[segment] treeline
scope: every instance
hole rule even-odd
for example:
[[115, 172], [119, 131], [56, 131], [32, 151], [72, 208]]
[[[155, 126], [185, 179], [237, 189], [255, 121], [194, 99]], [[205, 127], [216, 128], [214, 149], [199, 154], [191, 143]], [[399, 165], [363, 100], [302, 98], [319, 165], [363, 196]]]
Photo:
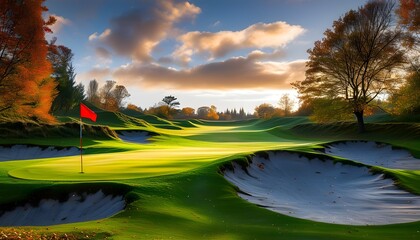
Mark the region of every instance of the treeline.
[[238, 110], [235, 108], [231, 109], [227, 109], [223, 112], [218, 112], [216, 107], [213, 105], [209, 106], [203, 106], [196, 109], [189, 107], [185, 107], [181, 109], [172, 109], [167, 106], [156, 106], [144, 109], [141, 108], [131, 103], [127, 105], [126, 109], [139, 112], [145, 114], [155, 115], [167, 119], [193, 119], [216, 120], [244, 120], [248, 119], [255, 118], [255, 114], [246, 113], [242, 107]]
[[243, 120], [255, 118], [270, 119], [268, 118], [279, 117], [292, 116], [296, 114], [292, 110], [295, 104], [288, 94], [284, 94], [280, 99], [277, 107], [267, 103], [264, 103], [256, 107], [254, 113], [246, 113], [242, 107], [238, 110], [235, 108], [231, 109], [227, 109], [224, 111], [218, 111], [216, 106], [212, 105], [210, 106], [203, 106], [196, 109], [189, 107], [179, 108], [180, 103], [175, 96], [167, 96], [154, 106], [149, 108], [143, 109], [130, 102], [125, 109], [138, 112], [145, 114], [149, 114], [168, 119], [193, 119], [216, 120]]

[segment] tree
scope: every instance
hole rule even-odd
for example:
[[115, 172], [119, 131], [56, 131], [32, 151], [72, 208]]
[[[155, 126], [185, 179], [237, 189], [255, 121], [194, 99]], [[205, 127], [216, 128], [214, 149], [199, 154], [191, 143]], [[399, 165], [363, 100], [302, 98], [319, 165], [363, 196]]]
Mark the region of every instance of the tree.
[[87, 101], [95, 105], [99, 105], [100, 102], [99, 97], [98, 91], [99, 87], [98, 82], [94, 79], [89, 82], [89, 83], [87, 91]]
[[78, 105], [85, 98], [84, 93], [84, 88], [82, 84], [76, 85], [75, 78], [74, 68], [72, 64], [73, 54], [71, 49], [61, 45], [55, 45], [56, 37], [49, 44], [48, 60], [52, 63], [53, 69], [52, 76], [58, 84], [56, 89], [58, 93], [52, 104], [52, 110], [53, 112], [61, 110], [67, 111], [72, 108]]
[[117, 104], [115, 98], [113, 97], [112, 90], [116, 83], [116, 82], [111, 80], [107, 80], [105, 84], [100, 90], [100, 96], [102, 107], [107, 110], [115, 111], [118, 110]]
[[114, 89], [112, 91], [112, 95], [114, 98], [116, 102], [118, 109], [120, 109], [123, 107], [124, 103], [124, 99], [130, 96], [130, 95], [126, 88], [122, 85], [116, 85]]
[[190, 107], [186, 107], [181, 110], [182, 117], [187, 118], [191, 118], [195, 116], [195, 109]]
[[[176, 114], [178, 110], [176, 109], [178, 108], [180, 104], [176, 97], [169, 95], [171, 96], [165, 96], [159, 104], [161, 105], [160, 108], [160, 113], [161, 111], [163, 116], [163, 114], [167, 114], [166, 118], [172, 118], [172, 116]], [[168, 109], [165, 109], [166, 108]]]
[[172, 96], [165, 96], [162, 100], [163, 103], [165, 104], [171, 109], [179, 107], [180, 103], [178, 102], [176, 97]]
[[200, 119], [205, 119], [210, 110], [211, 109], [207, 106], [202, 106], [204, 107], [199, 107], [197, 110], [197, 117]]
[[246, 114], [243, 108], [242, 107], [239, 111], [239, 114], [238, 119], [240, 119], [241, 120], [246, 118]]
[[218, 120], [219, 118], [219, 116], [217, 112], [217, 108], [213, 105], [210, 106], [212, 107], [204, 106], [197, 109], [197, 117], [201, 119], [214, 120]]
[[0, 112], [7, 114], [17, 114], [23, 117], [46, 121], [53, 121], [54, 119], [49, 113], [53, 99], [56, 93], [54, 89], [56, 85], [54, 81], [50, 76], [52, 71], [50, 62], [47, 59], [47, 44], [45, 38], [45, 32], [51, 32], [48, 26], [54, 23], [56, 19], [50, 16], [46, 22], [41, 15], [48, 9], [42, 5], [43, 0], [23, 1], [4, 0], [0, 2], [0, 97]]
[[219, 115], [220, 118], [219, 119], [227, 120], [231, 120], [232, 119], [232, 115], [230, 110], [228, 109], [226, 109], [225, 112], [224, 112], [220, 114]]
[[295, 113], [296, 116], [310, 116], [312, 113], [313, 115], [314, 105], [313, 101], [300, 101], [298, 110]]
[[420, 114], [420, 75], [416, 72], [412, 72], [408, 75], [406, 83], [393, 94], [391, 96], [391, 100], [394, 104], [393, 112], [400, 115], [409, 115]]
[[299, 91], [299, 96], [303, 102], [318, 99], [334, 98], [343, 99], [348, 103], [357, 119], [359, 130], [361, 132], [365, 131], [364, 120], [364, 112], [368, 104], [386, 89], [394, 80], [392, 71], [404, 63], [404, 54], [399, 45], [403, 37], [402, 31], [393, 25], [393, 14], [394, 2], [388, 1], [371, 0], [356, 11], [352, 10], [348, 12], [341, 18], [333, 23], [333, 30], [327, 29], [322, 40], [315, 42], [314, 48], [308, 50], [309, 56], [305, 80], [294, 83], [295, 88]]
[[155, 115], [159, 117], [167, 119], [171, 119], [172, 117], [171, 112], [170, 114], [169, 107], [166, 105], [156, 105], [158, 106], [151, 107], [145, 112], [148, 114], [150, 114]]
[[276, 115], [276, 110], [272, 105], [267, 103], [263, 103], [255, 108], [255, 116], [259, 118], [265, 119], [269, 119]]
[[405, 80], [401, 87], [392, 93], [390, 98], [392, 106], [392, 112], [401, 115], [411, 115], [420, 113], [420, 0], [400, 0], [400, 5], [396, 12], [399, 18], [399, 22], [407, 35], [404, 42], [404, 46], [407, 51], [407, 58], [411, 66], [405, 71], [407, 72]]
[[212, 105], [211, 106], [208, 113], [206, 117], [206, 119], [213, 120], [217, 120], [219, 119], [219, 115], [218, 115], [216, 106]]
[[76, 85], [73, 90], [74, 97], [74, 101], [79, 101], [79, 102], [86, 99], [85, 90], [84, 85], [81, 83], [80, 83]]
[[283, 94], [280, 98], [279, 103], [278, 101], [279, 108], [283, 111], [285, 116], [291, 115], [290, 114], [294, 105], [294, 101], [289, 97], [289, 94]]
[[141, 108], [135, 105], [136, 104], [128, 103], [126, 109], [129, 110], [130, 110], [138, 112], [143, 112]]
[[406, 36], [404, 40], [404, 46], [407, 51], [407, 58], [411, 65], [411, 71], [414, 71], [420, 74], [420, 12], [420, 0], [400, 0], [400, 5], [396, 12], [399, 19], [400, 26], [405, 30]]
[[313, 112], [310, 117], [311, 120], [316, 122], [323, 123], [329, 123], [339, 121], [346, 121], [351, 120], [352, 114], [351, 109], [345, 100], [339, 98], [337, 99], [317, 99], [313, 101]]
[[418, 0], [400, 0], [400, 5], [398, 9], [397, 8], [397, 13], [399, 17], [400, 23], [401, 24], [407, 27], [408, 30], [419, 33], [420, 31], [420, 1]]

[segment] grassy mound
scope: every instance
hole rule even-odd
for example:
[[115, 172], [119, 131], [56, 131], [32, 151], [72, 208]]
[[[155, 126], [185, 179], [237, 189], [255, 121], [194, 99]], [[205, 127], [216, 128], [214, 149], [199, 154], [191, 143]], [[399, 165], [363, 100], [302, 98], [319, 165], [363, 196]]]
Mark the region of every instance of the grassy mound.
[[403, 138], [416, 139], [420, 138], [420, 123], [366, 123], [366, 132], [362, 133], [358, 133], [358, 128], [357, 123], [353, 122], [342, 122], [338, 123], [331, 123], [325, 124], [309, 123], [301, 124], [291, 127], [292, 132], [299, 134], [303, 136], [326, 137], [337, 137], [358, 138], [360, 139], [372, 137], [392, 138], [396, 137], [399, 138]]
[[[79, 123], [74, 122], [61, 124], [39, 124], [35, 123], [15, 122], [10, 122], [6, 123], [0, 123], [0, 138], [43, 138], [50, 137], [54, 138], [67, 137], [79, 137], [80, 133], [80, 127]], [[110, 139], [117, 138], [117, 134], [107, 126], [99, 126], [83, 124], [83, 135], [87, 137], [92, 137], [102, 139]]]

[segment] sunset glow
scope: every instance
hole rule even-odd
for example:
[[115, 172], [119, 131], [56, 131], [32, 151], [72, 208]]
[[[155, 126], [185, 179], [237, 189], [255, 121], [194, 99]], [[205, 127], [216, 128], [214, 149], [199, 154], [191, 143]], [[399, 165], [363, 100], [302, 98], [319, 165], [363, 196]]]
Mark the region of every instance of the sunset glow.
[[[187, 1], [63, 1], [46, 1], [47, 6], [57, 19], [53, 34], [47, 37], [58, 36], [58, 44], [63, 44], [72, 49], [75, 55], [74, 62], [77, 74], [76, 79], [86, 85], [91, 80], [96, 78], [101, 86], [107, 80], [113, 80], [125, 85], [132, 96], [127, 101], [146, 109], [156, 104], [166, 95], [176, 95], [182, 106], [196, 108], [213, 105], [222, 111], [228, 108], [244, 108], [246, 112], [253, 113], [255, 107], [262, 103], [277, 104], [281, 94], [286, 91], [296, 95], [290, 83], [304, 79], [307, 55], [306, 50], [312, 47], [315, 40], [320, 39], [326, 28], [347, 9], [354, 9], [363, 4], [363, 1], [348, 1], [332, 4], [328, 1]], [[75, 7], [82, 4], [83, 8]]]

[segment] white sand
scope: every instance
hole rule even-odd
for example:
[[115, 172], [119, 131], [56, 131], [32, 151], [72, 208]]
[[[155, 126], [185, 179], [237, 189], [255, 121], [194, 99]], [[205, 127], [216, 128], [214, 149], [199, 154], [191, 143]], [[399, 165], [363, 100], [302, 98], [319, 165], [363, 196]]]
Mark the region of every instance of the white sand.
[[225, 178], [247, 194], [239, 193], [240, 197], [248, 201], [286, 215], [320, 222], [355, 225], [376, 225], [411, 222], [420, 220], [420, 197], [409, 193], [396, 187], [391, 179], [383, 179], [383, 175], [372, 175], [366, 167], [358, 167], [339, 163], [335, 164], [328, 160], [324, 162], [317, 159], [309, 160], [296, 154], [281, 152], [275, 153], [271, 152], [268, 160], [258, 157], [254, 157], [251, 164], [248, 168], [249, 175], [238, 165], [234, 163], [234, 171], [225, 171]]
[[0, 161], [22, 160], [57, 157], [77, 155], [80, 154], [80, 149], [75, 147], [59, 149], [52, 147], [48, 147], [44, 148], [33, 146], [15, 145], [10, 147], [6, 147], [0, 146]]
[[103, 191], [99, 191], [94, 194], [83, 194], [83, 196], [75, 194], [71, 194], [68, 200], [61, 203], [57, 200], [47, 199], [41, 200], [38, 207], [34, 207], [28, 204], [22, 207], [19, 207], [11, 211], [6, 212], [0, 216], [0, 226], [44, 226], [68, 223], [90, 221], [109, 217], [124, 209], [125, 205], [125, 202], [122, 196], [113, 197], [110, 195], [104, 195]]
[[378, 166], [395, 169], [420, 169], [420, 159], [417, 159], [412, 156], [411, 153], [406, 150], [400, 149], [393, 149], [390, 145], [373, 142], [353, 141], [349, 141], [345, 142], [335, 143], [330, 145], [325, 148], [325, 153], [328, 154], [344, 158], [362, 163], [373, 166]]
[[143, 131], [123, 131], [118, 133], [118, 137], [122, 140], [127, 142], [138, 143], [147, 143], [149, 138], [150, 138], [149, 132]]

